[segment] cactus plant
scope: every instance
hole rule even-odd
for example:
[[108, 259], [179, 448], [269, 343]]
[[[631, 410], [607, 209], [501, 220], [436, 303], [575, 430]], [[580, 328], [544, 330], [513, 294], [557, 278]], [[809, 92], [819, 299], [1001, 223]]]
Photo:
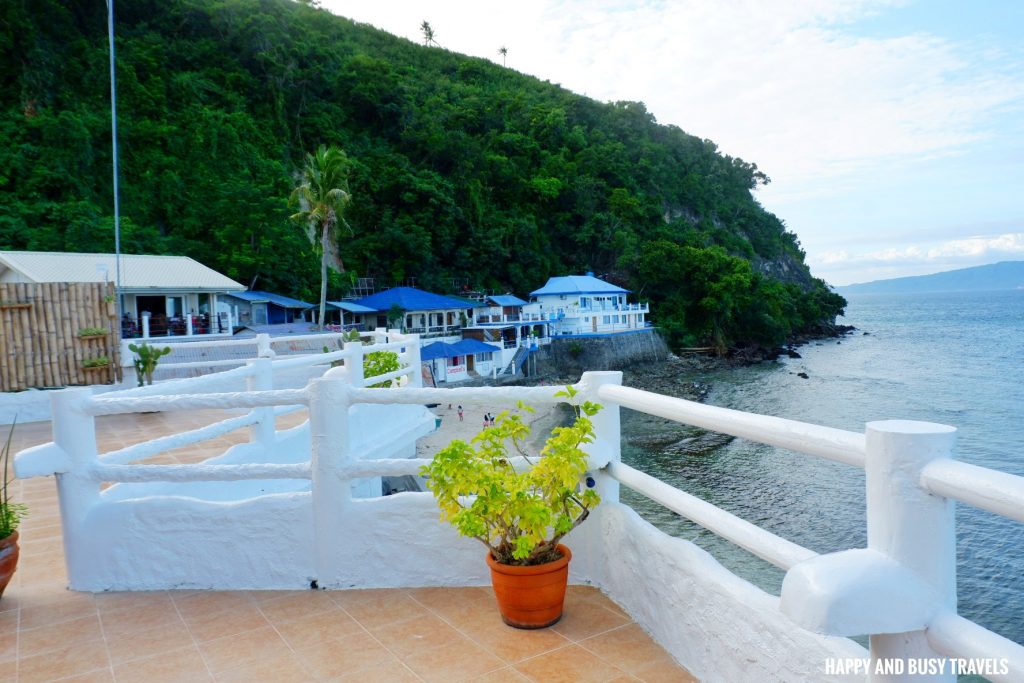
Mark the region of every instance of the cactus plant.
[[159, 348], [150, 346], [144, 342], [139, 344], [129, 344], [129, 350], [136, 354], [133, 363], [136, 373], [137, 380], [140, 387], [146, 384], [152, 385], [152, 376], [158, 364], [159, 358], [172, 352], [170, 347]]

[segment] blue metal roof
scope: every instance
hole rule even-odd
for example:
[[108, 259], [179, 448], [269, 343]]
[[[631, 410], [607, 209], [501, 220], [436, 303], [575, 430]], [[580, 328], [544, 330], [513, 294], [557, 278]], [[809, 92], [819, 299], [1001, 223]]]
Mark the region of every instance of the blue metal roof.
[[475, 339], [464, 339], [454, 344], [450, 344], [442, 342], [436, 342], [421, 348], [421, 360], [425, 361], [440, 358], [449, 358], [459, 356], [494, 352], [499, 350], [498, 348]]
[[299, 300], [264, 291], [256, 290], [241, 292], [233, 292], [228, 295], [254, 303], [269, 302], [284, 308], [299, 308], [304, 309], [313, 308], [314, 304], [307, 303]]
[[327, 306], [348, 312], [357, 314], [366, 313], [375, 313], [377, 310], [349, 301], [327, 301]]
[[454, 345], [442, 342], [436, 342], [426, 346], [421, 349], [421, 360], [425, 361], [440, 358], [446, 358], [463, 355], [456, 351]]
[[529, 303], [511, 295], [496, 295], [487, 297], [487, 300], [499, 306], [521, 306], [526, 305]]
[[530, 293], [530, 296], [568, 294], [605, 294], [626, 293], [630, 291], [589, 275], [575, 275], [573, 276], [551, 277], [543, 287]]
[[396, 304], [406, 311], [465, 309], [474, 308], [471, 304], [448, 297], [410, 287], [398, 287], [387, 290], [356, 300], [355, 303], [369, 308], [375, 311], [387, 312]]
[[465, 338], [451, 346], [460, 352], [459, 355], [466, 355], [482, 353], [490, 353], [500, 350], [496, 346], [488, 344], [478, 340], [469, 338]]

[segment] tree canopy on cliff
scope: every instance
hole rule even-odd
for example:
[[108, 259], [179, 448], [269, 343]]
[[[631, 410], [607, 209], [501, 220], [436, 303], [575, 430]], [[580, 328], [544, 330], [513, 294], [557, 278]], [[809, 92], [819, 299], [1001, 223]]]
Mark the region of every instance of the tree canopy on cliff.
[[[751, 195], [767, 178], [755, 165], [720, 153], [712, 142], [656, 122], [641, 102], [601, 103], [484, 60], [416, 44], [312, 7], [280, 0], [128, 0], [118, 4], [117, 32], [123, 245], [126, 252], [187, 254], [248, 285], [310, 299], [319, 287], [318, 260], [300, 232], [289, 226], [287, 200], [307, 153], [323, 144], [339, 146], [350, 158], [348, 220], [355, 232], [340, 248], [350, 274], [396, 280], [415, 277], [420, 287], [448, 292], [456, 281], [480, 289], [529, 293], [552, 275], [593, 271], [650, 299], [656, 320], [680, 342], [755, 340], [768, 343], [836, 314], [845, 302], [808, 273], [797, 239]], [[109, 102], [104, 4], [40, 1], [4, 4], [0, 29], [0, 248], [81, 251], [113, 250]], [[329, 293], [343, 295], [348, 278], [334, 274]]]

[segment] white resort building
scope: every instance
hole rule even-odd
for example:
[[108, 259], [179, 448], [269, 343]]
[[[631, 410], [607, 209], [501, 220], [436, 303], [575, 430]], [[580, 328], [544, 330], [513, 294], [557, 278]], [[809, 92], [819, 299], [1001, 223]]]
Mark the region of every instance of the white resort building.
[[629, 303], [627, 299], [629, 291], [588, 274], [580, 276], [551, 277], [544, 286], [530, 293], [531, 303], [522, 308], [523, 314], [550, 320], [551, 336], [574, 335], [601, 335], [631, 331], [645, 328], [649, 305], [645, 303]]

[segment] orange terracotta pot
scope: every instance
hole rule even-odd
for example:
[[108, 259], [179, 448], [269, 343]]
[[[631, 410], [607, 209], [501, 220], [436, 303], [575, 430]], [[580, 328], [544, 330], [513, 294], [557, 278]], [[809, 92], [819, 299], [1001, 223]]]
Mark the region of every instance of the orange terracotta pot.
[[551, 626], [561, 619], [568, 577], [568, 565], [572, 555], [569, 548], [561, 544], [557, 546], [563, 557], [553, 562], [531, 566], [518, 566], [499, 563], [488, 552], [486, 558], [491, 571], [492, 583], [503, 621], [510, 626], [523, 629], [535, 629]]
[[19, 547], [17, 543], [19, 533], [15, 530], [12, 534], [0, 540], [0, 596], [2, 596], [16, 569], [19, 556]]

